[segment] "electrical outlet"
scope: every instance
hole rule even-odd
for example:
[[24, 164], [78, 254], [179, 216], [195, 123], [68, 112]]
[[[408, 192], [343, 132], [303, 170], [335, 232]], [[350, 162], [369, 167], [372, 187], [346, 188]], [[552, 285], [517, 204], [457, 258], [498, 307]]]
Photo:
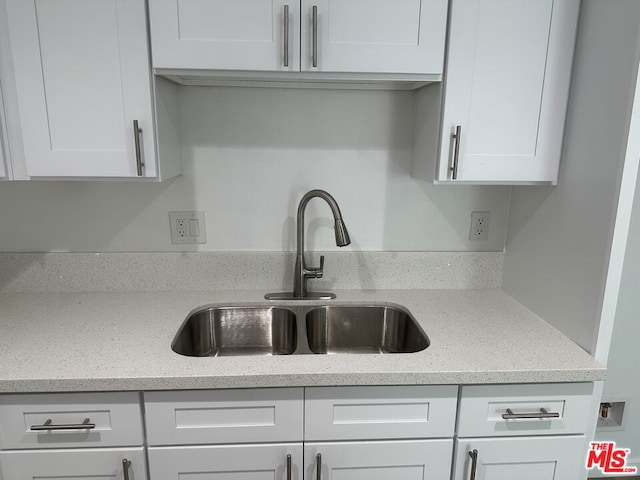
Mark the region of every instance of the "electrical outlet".
[[471, 225], [469, 239], [472, 240], [479, 240], [484, 241], [488, 240], [489, 233], [490, 217], [490, 212], [471, 212]]
[[206, 243], [206, 232], [204, 215], [204, 211], [178, 211], [174, 212], [169, 212], [169, 216], [171, 236], [173, 244], [199, 244]]

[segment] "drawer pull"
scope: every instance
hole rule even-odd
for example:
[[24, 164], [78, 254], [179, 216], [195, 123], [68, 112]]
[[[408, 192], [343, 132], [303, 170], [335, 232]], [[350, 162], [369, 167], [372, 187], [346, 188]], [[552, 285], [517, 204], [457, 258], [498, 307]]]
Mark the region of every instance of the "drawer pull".
[[30, 428], [31, 431], [41, 431], [64, 430], [88, 430], [93, 429], [97, 426], [93, 423], [90, 423], [90, 418], [85, 418], [83, 422], [79, 424], [53, 424], [51, 419], [47, 419], [42, 425], [32, 425]]
[[291, 480], [292, 478], [292, 458], [291, 454], [288, 454], [287, 457], [286, 467], [287, 469], [287, 480]]
[[471, 465], [471, 469], [470, 480], [475, 480], [477, 467], [478, 452], [476, 448], [472, 451], [468, 452], [468, 453], [471, 458], [472, 463]]
[[129, 459], [124, 458], [122, 461], [123, 475], [123, 480], [130, 480], [129, 473], [129, 469], [131, 465], [131, 461], [127, 460]]
[[559, 418], [561, 414], [554, 412], [549, 412], [544, 408], [540, 407], [540, 412], [526, 413], [520, 413], [516, 414], [509, 408], [506, 409], [507, 413], [502, 415], [502, 419], [536, 419], [555, 418]]
[[322, 458], [320, 453], [319, 452], [316, 456], [316, 480], [321, 480], [321, 472], [322, 462]]

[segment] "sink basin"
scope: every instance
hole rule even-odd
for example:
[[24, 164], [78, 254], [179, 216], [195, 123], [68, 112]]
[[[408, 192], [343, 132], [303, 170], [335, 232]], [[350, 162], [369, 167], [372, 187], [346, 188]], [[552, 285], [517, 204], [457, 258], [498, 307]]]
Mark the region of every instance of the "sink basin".
[[193, 313], [186, 319], [177, 333], [171, 347], [178, 354], [189, 356], [279, 355], [291, 354], [296, 350], [297, 342], [296, 315], [289, 309], [270, 307], [208, 307]]
[[306, 315], [306, 326], [309, 348], [314, 353], [409, 353], [423, 350], [429, 346], [429, 339], [408, 311], [394, 306], [326, 306], [312, 309]]
[[319, 354], [343, 353], [350, 354], [369, 354], [408, 353], [421, 351], [429, 346], [429, 339], [409, 312], [401, 307], [388, 304], [380, 305], [333, 305], [327, 306], [299, 305], [283, 307], [268, 305], [235, 306], [223, 305], [209, 305], [194, 310], [181, 325], [171, 345], [173, 351], [181, 355], [198, 357], [217, 356]]

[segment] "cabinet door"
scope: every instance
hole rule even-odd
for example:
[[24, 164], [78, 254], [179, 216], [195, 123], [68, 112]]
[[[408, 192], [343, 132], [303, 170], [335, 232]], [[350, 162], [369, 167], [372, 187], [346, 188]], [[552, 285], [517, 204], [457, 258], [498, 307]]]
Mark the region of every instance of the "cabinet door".
[[[150, 19], [153, 60], [153, 67], [163, 69], [201, 69], [275, 71], [299, 71], [299, 0], [150, 0]], [[285, 13], [288, 9], [288, 22], [285, 21]]]
[[[556, 182], [561, 149], [579, 4], [579, 0], [453, 0], [452, 6], [440, 157], [436, 178], [440, 181], [453, 180], [452, 168], [458, 150], [457, 181], [501, 183]], [[461, 129], [459, 138], [455, 135], [458, 125]]]
[[320, 462], [321, 480], [387, 480], [391, 479], [416, 480], [449, 479], [452, 454], [452, 439], [442, 439], [443, 440], [360, 442], [305, 443], [305, 479], [317, 480], [318, 461]]
[[469, 452], [477, 451], [476, 480], [582, 480], [587, 476], [584, 466], [587, 450], [586, 438], [583, 436], [567, 437], [541, 437], [461, 439], [457, 441], [456, 455], [453, 480], [467, 480], [471, 478], [473, 463]]
[[26, 480], [41, 480], [45, 479], [68, 480], [124, 480], [123, 459], [132, 462], [127, 466], [130, 480], [145, 480], [146, 472], [143, 447], [136, 448], [107, 449], [69, 449], [34, 451], [17, 450], [0, 452], [0, 468], [5, 479]]
[[149, 467], [150, 475], [153, 480], [179, 480], [187, 478], [214, 480], [288, 480], [287, 471], [288, 467], [287, 456], [291, 454], [291, 480], [302, 480], [302, 443], [292, 444], [238, 445], [174, 447], [149, 447]]
[[141, 157], [146, 165], [142, 176], [156, 177], [154, 134], [146, 28], [145, 0], [39, 0], [28, 2], [21, 0], [6, 0], [7, 14], [27, 172], [31, 176], [72, 177], [138, 177], [133, 122], [137, 120], [141, 131]]
[[[447, 12], [447, 0], [302, 0], [301, 11], [302, 26], [301, 53], [303, 71], [442, 74]], [[317, 34], [314, 36], [313, 6], [317, 7]], [[315, 67], [313, 60], [314, 43], [316, 43], [317, 61]]]

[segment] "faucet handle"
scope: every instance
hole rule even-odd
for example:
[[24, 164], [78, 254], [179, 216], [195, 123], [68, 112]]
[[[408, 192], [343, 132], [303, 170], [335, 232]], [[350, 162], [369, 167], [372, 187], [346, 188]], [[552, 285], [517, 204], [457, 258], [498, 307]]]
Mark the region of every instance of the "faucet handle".
[[313, 278], [322, 278], [323, 276], [324, 262], [325, 258], [323, 254], [321, 257], [320, 255], [320, 266], [318, 267], [312, 268], [311, 270], [313, 273]]

